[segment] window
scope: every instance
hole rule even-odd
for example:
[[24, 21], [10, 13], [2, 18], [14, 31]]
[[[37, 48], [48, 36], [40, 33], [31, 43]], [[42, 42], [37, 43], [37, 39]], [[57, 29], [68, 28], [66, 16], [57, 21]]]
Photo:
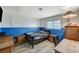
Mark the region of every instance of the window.
[[51, 29], [61, 29], [61, 21], [59, 20], [55, 20], [57, 21], [48, 21], [46, 24], [46, 28]]
[[52, 22], [50, 21], [49, 20], [46, 24], [46, 28], [52, 29]]

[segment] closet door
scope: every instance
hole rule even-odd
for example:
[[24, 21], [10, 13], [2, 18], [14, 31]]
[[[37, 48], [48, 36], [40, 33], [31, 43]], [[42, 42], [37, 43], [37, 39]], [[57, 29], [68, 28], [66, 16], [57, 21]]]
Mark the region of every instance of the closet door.
[[78, 39], [77, 32], [77, 27], [73, 26], [68, 26], [66, 27], [65, 28], [65, 38], [72, 40], [77, 40]]

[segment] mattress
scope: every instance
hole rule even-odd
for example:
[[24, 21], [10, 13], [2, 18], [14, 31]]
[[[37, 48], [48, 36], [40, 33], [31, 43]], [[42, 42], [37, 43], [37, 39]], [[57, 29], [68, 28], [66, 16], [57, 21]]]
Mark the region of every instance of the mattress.
[[33, 33], [29, 35], [35, 39], [33, 40], [43, 39], [41, 38], [46, 38], [48, 35], [49, 34], [37, 33]]

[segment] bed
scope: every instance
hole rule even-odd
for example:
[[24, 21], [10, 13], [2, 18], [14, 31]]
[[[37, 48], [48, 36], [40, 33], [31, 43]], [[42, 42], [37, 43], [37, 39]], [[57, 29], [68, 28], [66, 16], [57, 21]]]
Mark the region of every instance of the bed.
[[34, 44], [36, 44], [43, 41], [47, 39], [49, 34], [46, 32], [39, 32], [35, 33], [28, 33], [27, 36], [28, 41], [31, 43], [32, 47], [33, 48], [34, 48]]

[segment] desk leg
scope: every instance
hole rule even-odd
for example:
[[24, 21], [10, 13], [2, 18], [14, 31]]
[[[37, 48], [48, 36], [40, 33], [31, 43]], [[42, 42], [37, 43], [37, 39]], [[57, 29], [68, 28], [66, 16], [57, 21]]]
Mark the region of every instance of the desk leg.
[[55, 47], [56, 45], [56, 38], [54, 37], [53, 41], [54, 40]]
[[54, 43], [56, 47], [57, 45], [60, 41], [57, 36], [55, 37], [54, 38]]
[[32, 37], [32, 50], [34, 48], [33, 39]]

